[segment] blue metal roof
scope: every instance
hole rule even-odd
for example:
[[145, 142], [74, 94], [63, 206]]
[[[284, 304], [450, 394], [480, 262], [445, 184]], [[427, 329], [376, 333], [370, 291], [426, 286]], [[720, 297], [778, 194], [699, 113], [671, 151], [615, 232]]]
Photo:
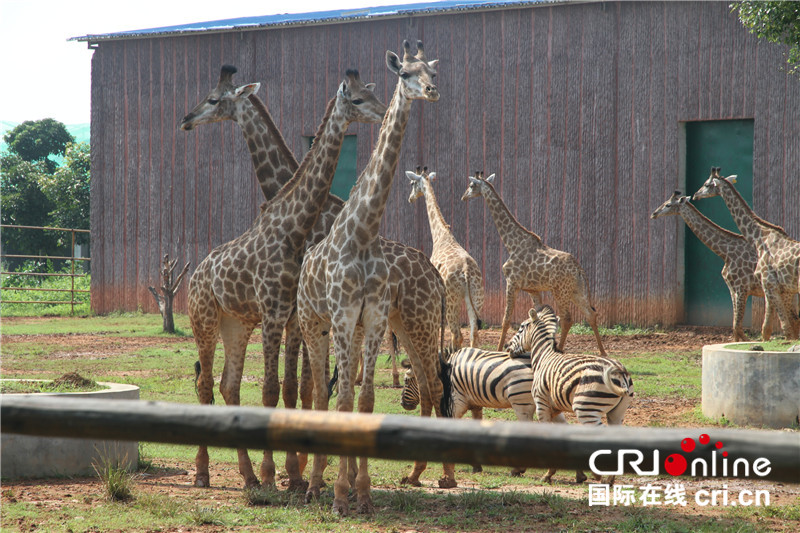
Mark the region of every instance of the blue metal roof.
[[290, 26], [345, 22], [383, 17], [392, 17], [469, 10], [483, 10], [497, 8], [519, 7], [545, 3], [562, 3], [570, 0], [444, 0], [437, 1], [385, 6], [291, 14], [285, 14], [245, 17], [136, 30], [125, 31], [105, 34], [92, 34], [79, 37], [74, 37], [68, 40], [96, 42], [97, 41], [175, 35], [196, 32], [217, 32], [238, 29], [256, 29], [277, 26]]

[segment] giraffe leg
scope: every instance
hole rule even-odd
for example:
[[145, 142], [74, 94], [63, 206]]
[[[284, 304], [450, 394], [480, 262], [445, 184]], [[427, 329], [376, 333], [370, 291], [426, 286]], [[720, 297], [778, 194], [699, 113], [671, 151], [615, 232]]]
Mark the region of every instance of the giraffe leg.
[[[216, 313], [212, 319], [196, 320], [192, 315], [191, 324], [196, 344], [198, 348], [200, 372], [196, 384], [198, 398], [201, 404], [208, 405], [212, 403], [214, 382], [213, 373], [213, 366], [214, 356], [219, 330], [219, 317]], [[195, 461], [196, 465], [195, 486], [200, 487], [209, 487], [210, 483], [208, 450], [206, 446], [199, 446]], [[209, 315], [204, 313], [196, 313], [205, 316]]]
[[733, 306], [733, 338], [734, 342], [742, 341], [746, 341], [746, 337], [744, 333], [743, 323], [745, 312], [747, 298], [747, 294], [742, 291], [737, 291], [731, 287], [730, 289]]
[[[377, 324], [370, 325], [368, 330], [366, 324], [365, 349], [363, 360], [364, 376], [358, 400], [358, 413], [372, 413], [374, 409], [374, 378], [376, 361], [387, 320], [383, 319]], [[368, 461], [366, 457], [360, 457], [358, 472], [355, 481], [355, 486], [357, 497], [357, 512], [361, 514], [373, 514], [374, 508], [370, 494], [370, 488], [371, 482], [368, 470]], [[383, 317], [387, 316], [384, 311]]]
[[765, 293], [765, 310], [761, 333], [762, 337], [762, 341], [768, 341], [771, 337], [773, 325], [777, 324], [777, 310], [772, 307], [770, 300]]
[[[301, 372], [300, 385], [299, 389], [302, 409], [309, 410], [313, 408], [313, 395], [314, 391], [313, 384], [313, 380], [310, 363], [310, 358], [307, 346], [303, 343], [301, 351]], [[300, 473], [304, 472], [308, 462], [308, 454], [304, 452], [297, 453]]]
[[[354, 404], [354, 382], [357, 360], [352, 359], [352, 344], [355, 336], [353, 328], [348, 330], [347, 324], [355, 325], [358, 317], [344, 316], [333, 316], [332, 321], [331, 334], [333, 341], [335, 358], [338, 372], [338, 392], [336, 410], [340, 412], [352, 412]], [[349, 456], [340, 456], [338, 477], [334, 484], [334, 499], [332, 509], [334, 513], [345, 516], [349, 513], [348, 494], [351, 487], [349, 480]]]
[[[329, 325], [316, 323], [310, 324], [306, 321], [301, 321], [303, 328], [303, 337], [309, 353], [309, 366], [313, 381], [313, 408], [318, 411], [327, 411], [329, 406], [328, 389], [328, 374], [327, 367], [329, 360], [329, 336], [327, 332]], [[323, 484], [323, 475], [327, 460], [327, 454], [315, 454], [305, 499], [307, 503], [319, 498], [321, 488]]]
[[448, 292], [446, 299], [446, 321], [451, 334], [451, 344], [455, 350], [460, 349], [463, 343], [463, 337], [460, 326], [460, 309], [461, 297], [454, 292]]
[[497, 349], [498, 350], [503, 350], [505, 345], [507, 331], [511, 323], [511, 318], [514, 308], [517, 290], [517, 287], [507, 282], [506, 293], [506, 305], [501, 330], [501, 334]]
[[[557, 298], [556, 302], [559, 312], [559, 316], [560, 336], [557, 348], [559, 351], [563, 351], [568, 333], [572, 325], [572, 320], [569, 308], [569, 301], [562, 301]], [[602, 343], [601, 345], [600, 344], [602, 350]]]
[[[295, 313], [285, 326], [286, 338], [284, 356], [284, 377], [282, 393], [284, 407], [288, 409], [295, 409], [297, 402], [298, 383], [297, 370], [301, 341], [302, 337], [296, 315]], [[297, 452], [286, 451], [285, 469], [289, 477], [288, 490], [295, 492], [305, 492], [308, 483], [302, 480], [302, 472], [306, 462], [301, 463]], [[262, 472], [262, 482], [264, 478], [264, 472]]]
[[[223, 315], [221, 322], [220, 330], [225, 352], [225, 359], [222, 377], [220, 385], [220, 390], [227, 405], [240, 405], [240, 388], [244, 364], [246, 345], [254, 326], [246, 325], [235, 318]], [[259, 484], [250, 460], [247, 449], [237, 449], [239, 470], [244, 480], [246, 487], [253, 487]]]

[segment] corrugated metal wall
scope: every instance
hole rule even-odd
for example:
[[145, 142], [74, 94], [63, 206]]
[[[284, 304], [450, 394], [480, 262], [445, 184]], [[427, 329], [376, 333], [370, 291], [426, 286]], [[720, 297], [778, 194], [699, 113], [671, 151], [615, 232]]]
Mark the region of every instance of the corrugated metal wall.
[[[155, 283], [164, 252], [196, 266], [212, 248], [244, 232], [253, 219], [262, 200], [241, 131], [234, 123], [203, 126], [189, 133], [177, 130], [178, 121], [216, 82], [223, 62], [238, 66], [237, 81], [262, 81], [261, 95], [296, 155], [302, 154], [302, 135], [312, 135], [346, 68], [356, 67], [388, 103], [397, 79], [384, 67], [385, 50], [399, 52], [403, 39], [423, 39], [429, 58], [440, 58], [438, 82], [442, 99], [432, 104], [417, 103], [407, 130], [398, 172], [385, 215], [383, 235], [430, 252], [431, 242], [423, 204], [407, 204], [408, 188], [402, 171], [423, 163], [440, 175], [435, 188], [441, 208], [456, 237], [483, 267], [487, 296], [483, 320], [499, 324], [504, 306], [504, 282], [500, 268], [507, 256], [482, 201], [460, 202], [469, 174], [476, 170], [498, 174], [499, 191], [519, 220], [553, 247], [574, 253], [586, 270], [602, 323], [675, 324], [682, 320], [682, 221], [673, 219], [650, 222], [649, 213], [683, 183], [681, 125], [682, 121], [754, 118], [754, 209], [800, 238], [800, 82], [784, 73], [784, 48], [751, 37], [722, 2], [612, 2], [485, 11], [377, 21], [177, 37], [101, 42], [93, 57], [92, 157], [93, 307], [100, 314], [116, 309], [157, 310], [146, 287]], [[378, 126], [357, 125], [359, 169], [364, 167], [377, 136]], [[521, 319], [530, 302], [520, 294], [515, 317]], [[177, 311], [185, 311], [185, 285], [176, 302]]]

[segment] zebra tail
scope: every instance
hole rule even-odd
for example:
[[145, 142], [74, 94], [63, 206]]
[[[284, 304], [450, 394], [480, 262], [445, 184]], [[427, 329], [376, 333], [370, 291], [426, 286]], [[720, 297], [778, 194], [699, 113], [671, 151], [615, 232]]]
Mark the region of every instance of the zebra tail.
[[[614, 366], [608, 365], [603, 373], [603, 380], [606, 386], [615, 394], [622, 396], [629, 395], [630, 393], [627, 386], [627, 381], [625, 378], [625, 373]], [[612, 376], [614, 374], [618, 375], [623, 386], [618, 385], [613, 381]]]

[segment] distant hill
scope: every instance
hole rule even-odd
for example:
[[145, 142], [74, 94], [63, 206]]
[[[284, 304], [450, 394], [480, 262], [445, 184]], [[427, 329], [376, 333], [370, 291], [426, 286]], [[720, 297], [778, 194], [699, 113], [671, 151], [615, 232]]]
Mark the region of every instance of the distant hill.
[[[90, 143], [90, 125], [87, 123], [81, 124], [65, 125], [70, 134], [74, 136], [77, 142], [83, 142]], [[5, 151], [7, 150], [7, 145], [1, 138], [9, 131], [21, 123], [18, 122], [0, 121], [0, 150]]]

